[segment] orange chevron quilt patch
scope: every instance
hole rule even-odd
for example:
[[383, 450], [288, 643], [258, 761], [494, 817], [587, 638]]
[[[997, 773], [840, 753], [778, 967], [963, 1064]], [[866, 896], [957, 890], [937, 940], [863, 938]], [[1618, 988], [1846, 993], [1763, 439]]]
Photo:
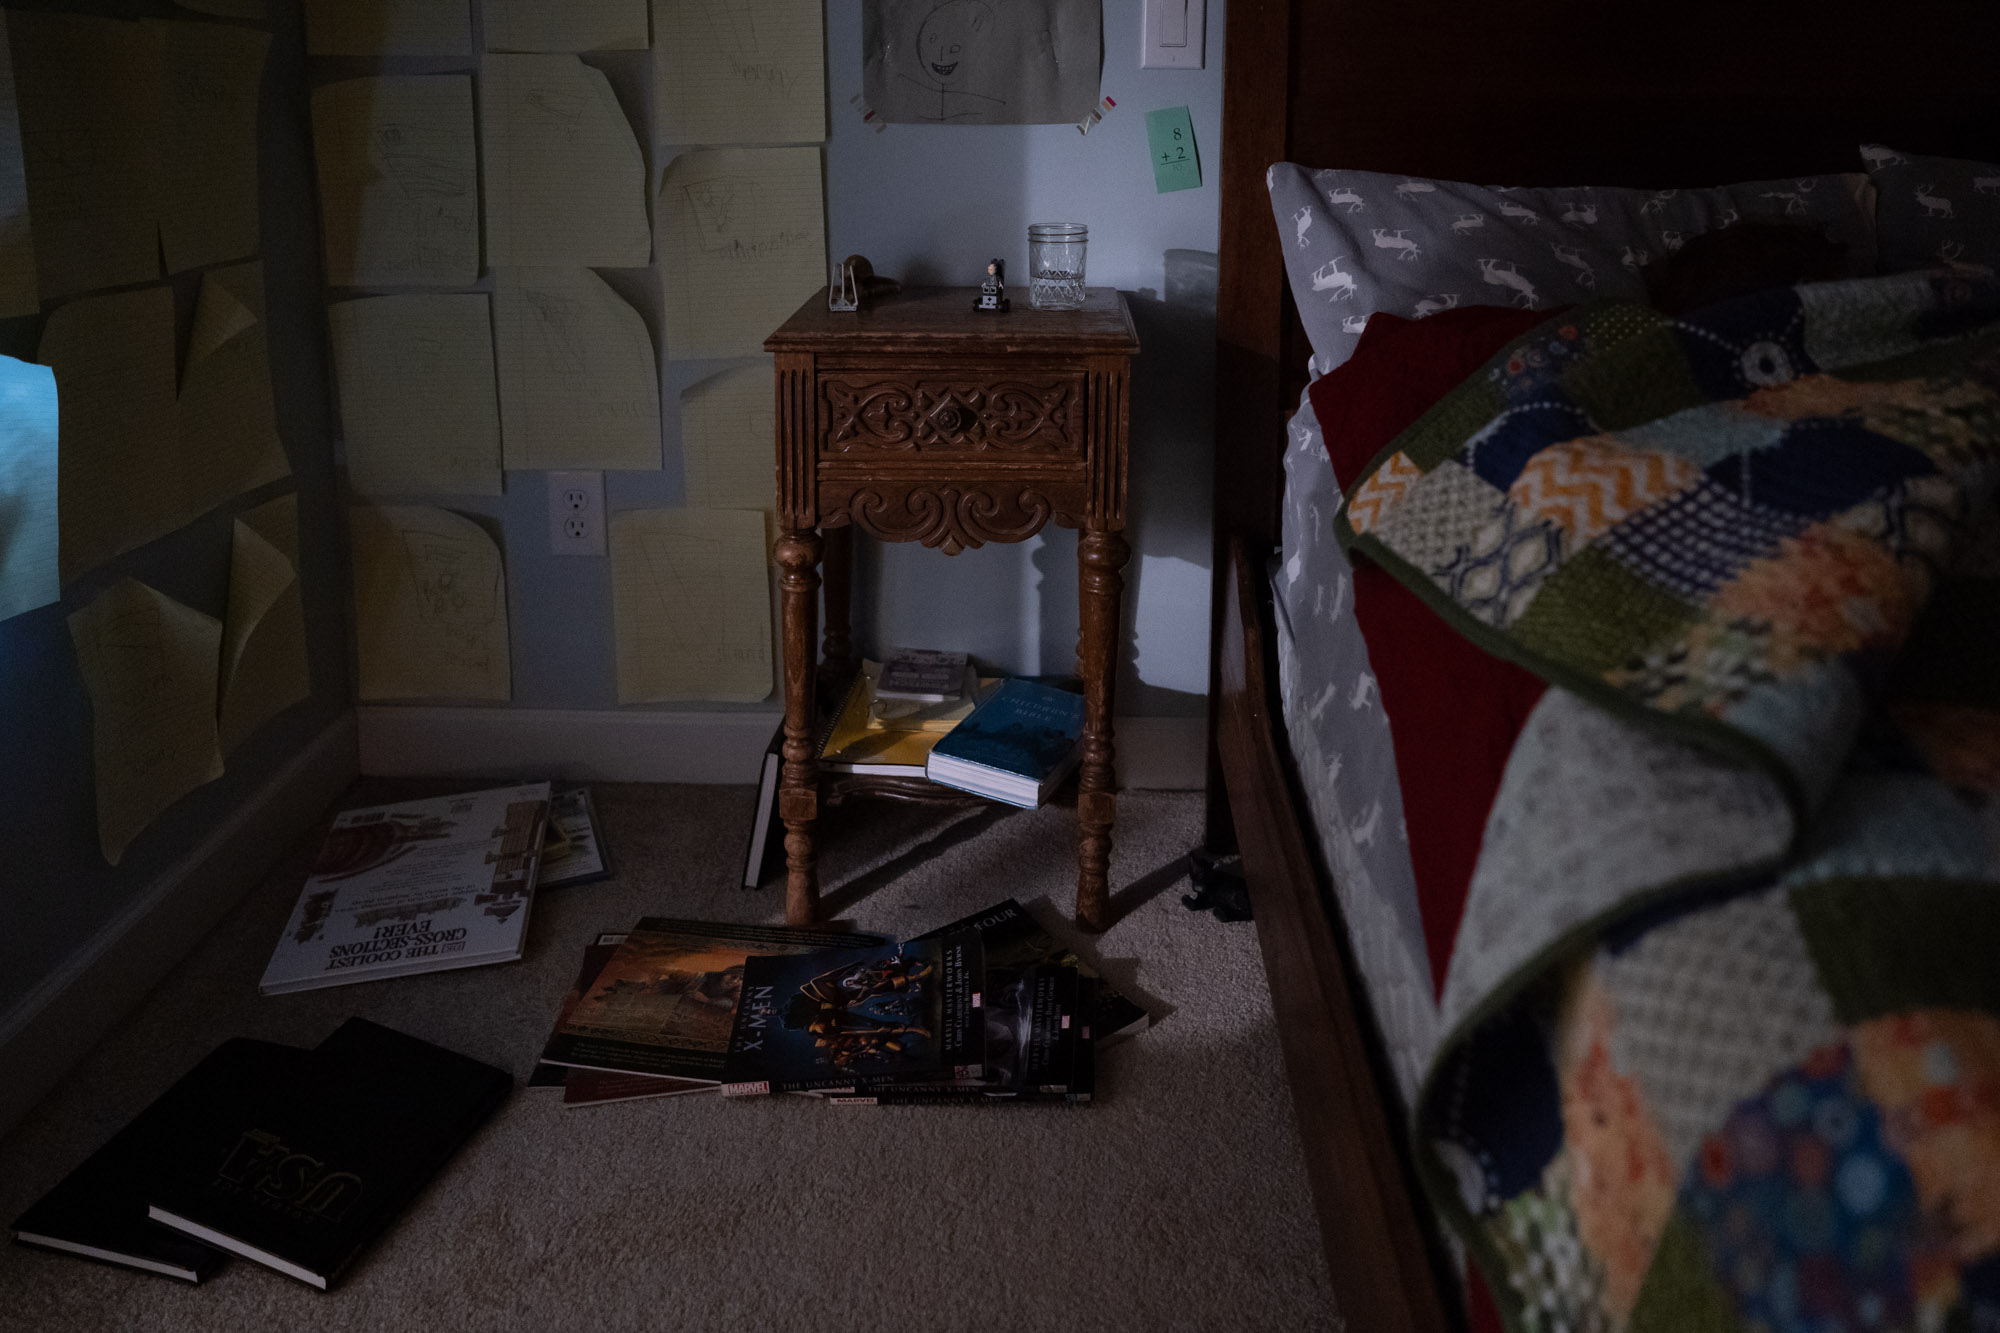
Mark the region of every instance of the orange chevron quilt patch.
[[1424, 474], [1407, 455], [1399, 451], [1378, 468], [1354, 494], [1349, 503], [1348, 520], [1350, 526], [1356, 533], [1367, 533], [1380, 524], [1403, 500], [1412, 486], [1421, 480]]
[[1568, 530], [1574, 543], [1586, 543], [1642, 508], [1699, 483], [1704, 475], [1699, 465], [1686, 458], [1660, 452], [1636, 450], [1612, 437], [1594, 435], [1549, 447], [1532, 456], [1509, 490], [1510, 501], [1528, 513]]

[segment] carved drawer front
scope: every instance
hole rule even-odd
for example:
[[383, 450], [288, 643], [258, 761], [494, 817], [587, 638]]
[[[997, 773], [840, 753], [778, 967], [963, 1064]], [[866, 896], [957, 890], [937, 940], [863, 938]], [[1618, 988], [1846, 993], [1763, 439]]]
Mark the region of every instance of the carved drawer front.
[[842, 370], [819, 377], [821, 453], [848, 456], [980, 452], [1032, 456], [1058, 454], [1082, 457], [1086, 420], [1086, 379], [1082, 373], [1052, 370], [1021, 373], [997, 367], [987, 371], [948, 373], [875, 373], [864, 370]]

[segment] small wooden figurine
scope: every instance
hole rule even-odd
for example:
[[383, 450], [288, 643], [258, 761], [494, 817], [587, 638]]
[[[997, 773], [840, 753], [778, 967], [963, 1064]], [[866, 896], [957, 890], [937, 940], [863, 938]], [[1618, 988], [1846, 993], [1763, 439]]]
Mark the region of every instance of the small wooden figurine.
[[1010, 301], [1005, 297], [1004, 276], [1004, 262], [996, 257], [987, 266], [987, 276], [980, 288], [980, 293], [974, 304], [974, 311], [1005, 313], [1010, 310]]

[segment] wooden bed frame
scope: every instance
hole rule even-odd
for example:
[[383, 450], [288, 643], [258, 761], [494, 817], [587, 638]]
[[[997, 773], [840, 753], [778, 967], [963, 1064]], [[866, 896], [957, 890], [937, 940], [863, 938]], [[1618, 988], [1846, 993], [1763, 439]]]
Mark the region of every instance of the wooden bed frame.
[[1356, 1333], [1445, 1330], [1463, 1322], [1459, 1297], [1439, 1258], [1403, 1148], [1403, 1132], [1287, 750], [1277, 699], [1266, 560], [1278, 541], [1285, 420], [1297, 403], [1309, 349], [1290, 300], [1263, 172], [1278, 160], [1503, 184], [1689, 186], [1860, 169], [1857, 145], [1871, 139], [1917, 153], [2000, 161], [2000, 15], [1987, 0], [1923, 0], [1872, 9], [1788, 0], [1684, 0], [1671, 8], [1565, 0], [1229, 0], [1226, 27], [1214, 493], [1215, 546], [1207, 837], [1212, 851], [1241, 850], [1339, 1313]]

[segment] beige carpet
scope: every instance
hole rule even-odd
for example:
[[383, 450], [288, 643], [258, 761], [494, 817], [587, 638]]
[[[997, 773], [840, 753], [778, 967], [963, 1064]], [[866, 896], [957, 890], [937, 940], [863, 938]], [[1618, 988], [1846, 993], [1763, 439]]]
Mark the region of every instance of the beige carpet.
[[[1122, 797], [1112, 875], [1120, 921], [1093, 946], [1108, 972], [1166, 1014], [1155, 1027], [1101, 1054], [1098, 1102], [1087, 1108], [841, 1108], [796, 1098], [727, 1101], [708, 1095], [565, 1111], [558, 1094], [523, 1088], [329, 1295], [241, 1260], [201, 1287], [0, 1245], [0, 1328], [37, 1330], [550, 1329], [1313, 1329], [1334, 1319], [1253, 927], [1186, 911], [1177, 859], [1199, 839], [1199, 797], [1140, 792]], [[0, 1221], [13, 1217], [223, 1037], [236, 1034], [313, 1045], [349, 1015], [364, 1015], [527, 1075], [586, 942], [646, 914], [767, 922], [782, 920], [781, 890], [737, 888], [749, 788], [602, 786], [597, 795], [620, 872], [613, 881], [546, 893], [536, 903], [523, 962], [264, 999], [255, 985], [302, 881], [314, 834], [0, 1146]], [[911, 935], [1008, 896], [1069, 906], [1073, 889], [1073, 811], [942, 813], [870, 802], [829, 818], [823, 866], [836, 906], [866, 929]], [[412, 784], [368, 783], [343, 805], [404, 797]]]

